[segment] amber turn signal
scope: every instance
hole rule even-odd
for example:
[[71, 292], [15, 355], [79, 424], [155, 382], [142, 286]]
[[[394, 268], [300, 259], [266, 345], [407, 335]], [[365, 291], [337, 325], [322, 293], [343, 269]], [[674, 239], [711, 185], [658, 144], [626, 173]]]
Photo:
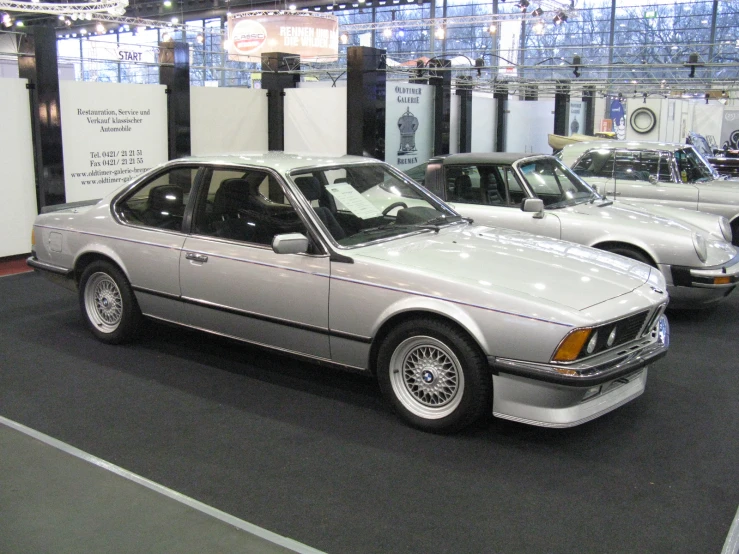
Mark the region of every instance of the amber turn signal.
[[715, 277], [714, 280], [714, 284], [717, 285], [730, 284], [731, 282], [731, 277], [727, 276], [722, 276], [720, 277]]
[[557, 349], [553, 357], [553, 361], [564, 362], [574, 361], [578, 356], [587, 340], [590, 336], [592, 329], [576, 329], [566, 336]]

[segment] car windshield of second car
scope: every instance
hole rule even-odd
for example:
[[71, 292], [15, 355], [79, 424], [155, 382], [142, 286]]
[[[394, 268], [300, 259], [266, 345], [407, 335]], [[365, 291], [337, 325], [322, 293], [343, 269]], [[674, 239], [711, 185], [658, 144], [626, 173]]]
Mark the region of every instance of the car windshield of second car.
[[698, 182], [709, 181], [718, 178], [718, 173], [714, 175], [714, 171], [711, 167], [697, 151], [692, 148], [688, 148], [675, 151], [675, 160], [677, 163], [681, 180], [685, 183], [690, 182]]
[[291, 178], [309, 202], [324, 226], [339, 245], [349, 247], [412, 233], [436, 230], [443, 226], [460, 223], [465, 220], [446, 206], [436, 201], [408, 179], [403, 179], [383, 164], [356, 164], [326, 168], [316, 168], [291, 174]]
[[534, 192], [535, 196], [543, 200], [545, 207], [552, 209], [566, 207], [600, 198], [595, 192], [568, 169], [555, 159], [550, 158], [521, 163], [518, 168], [525, 178], [530, 188]]

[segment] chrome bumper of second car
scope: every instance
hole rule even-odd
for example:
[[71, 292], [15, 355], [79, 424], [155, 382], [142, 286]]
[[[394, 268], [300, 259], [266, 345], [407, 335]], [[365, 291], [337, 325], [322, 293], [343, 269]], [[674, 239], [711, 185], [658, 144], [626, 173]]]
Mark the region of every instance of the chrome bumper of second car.
[[670, 270], [672, 277], [672, 284], [677, 287], [694, 287], [701, 288], [722, 289], [733, 288], [739, 281], [739, 254], [726, 263], [721, 265], [707, 268], [695, 268], [679, 266], [671, 266]]

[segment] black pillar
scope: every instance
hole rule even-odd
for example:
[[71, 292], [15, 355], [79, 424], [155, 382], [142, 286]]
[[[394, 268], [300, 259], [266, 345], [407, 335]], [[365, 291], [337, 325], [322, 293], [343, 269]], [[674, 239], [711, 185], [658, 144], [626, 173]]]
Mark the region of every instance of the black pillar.
[[593, 135], [595, 131], [594, 127], [595, 115], [595, 110], [596, 88], [592, 85], [584, 86], [582, 100], [584, 104], [585, 117], [583, 133], [587, 135]]
[[65, 193], [64, 173], [57, 58], [57, 38], [54, 28], [37, 26], [29, 28], [25, 35], [21, 35], [18, 61], [20, 78], [27, 79], [29, 92], [37, 197], [37, 203], [39, 210], [45, 206], [66, 202]]
[[[428, 61], [429, 70], [429, 84], [435, 86], [434, 125], [434, 155], [441, 155], [448, 154], [450, 150], [451, 100], [451, 60], [434, 58]], [[432, 68], [440, 68], [436, 70]]]
[[570, 88], [569, 81], [559, 81], [556, 86], [555, 92], [554, 123], [553, 134], [567, 136], [570, 96]]
[[472, 87], [471, 78], [460, 78], [457, 82], [457, 88], [456, 93], [460, 98], [459, 127], [459, 138], [458, 151], [461, 153], [471, 152], [472, 146]]
[[496, 131], [495, 152], [506, 152], [507, 117], [508, 111], [508, 87], [505, 85], [496, 85], [494, 95], [496, 102]]
[[190, 86], [189, 63], [189, 45], [184, 42], [159, 42], [159, 68], [160, 84], [166, 85], [168, 113], [168, 156], [170, 160], [191, 155], [190, 116]]
[[285, 88], [296, 88], [300, 80], [300, 75], [296, 73], [288, 73], [289, 69], [299, 68], [300, 60], [299, 56], [293, 54], [278, 52], [262, 53], [261, 59], [262, 67], [262, 88], [267, 90], [268, 104], [268, 150], [273, 151], [284, 151], [284, 106]]
[[386, 103], [386, 50], [361, 46], [347, 48], [347, 153], [351, 155], [367, 156], [385, 160], [385, 125]]

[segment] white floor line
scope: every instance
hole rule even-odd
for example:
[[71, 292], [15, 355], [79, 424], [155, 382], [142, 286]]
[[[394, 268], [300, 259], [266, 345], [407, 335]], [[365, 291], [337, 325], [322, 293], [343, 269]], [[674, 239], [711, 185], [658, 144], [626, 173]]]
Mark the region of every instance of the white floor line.
[[739, 554], [739, 509], [738, 509], [728, 535], [721, 554]]
[[291, 550], [300, 554], [324, 554], [323, 552], [288, 538], [282, 536], [235, 517], [180, 493], [85, 452], [77, 448], [1, 416], [0, 423], [25, 434], [53, 447], [125, 478], [208, 515], [277, 545]]

